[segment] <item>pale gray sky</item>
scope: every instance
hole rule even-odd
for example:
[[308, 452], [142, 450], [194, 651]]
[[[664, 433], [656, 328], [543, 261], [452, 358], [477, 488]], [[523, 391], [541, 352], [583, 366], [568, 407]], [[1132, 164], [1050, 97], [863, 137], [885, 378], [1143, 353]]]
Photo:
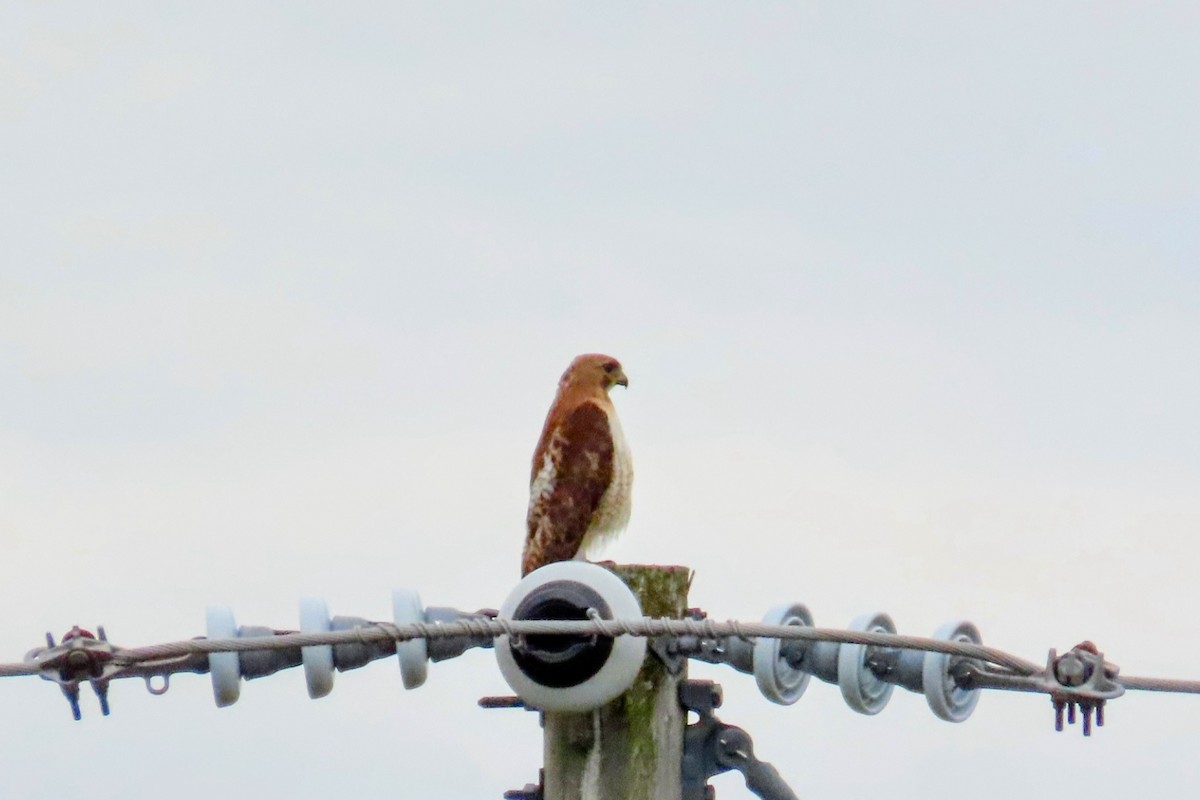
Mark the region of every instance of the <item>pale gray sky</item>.
[[[387, 618], [393, 586], [415, 587], [429, 605], [497, 606], [517, 580], [529, 457], [559, 372], [578, 351], [606, 350], [624, 361], [632, 386], [616, 398], [637, 466], [632, 524], [610, 558], [694, 566], [693, 602], [717, 617], [755, 619], [776, 602], [805, 601], [823, 626], [884, 609], [906, 633], [928, 634], [949, 618], [973, 619], [988, 642], [1035, 660], [1089, 637], [1129, 674], [1200, 678], [1200, 642], [1193, 635], [1200, 517], [1200, 229], [1200, 13], [1186, 3], [209, 4], [183, 11], [159, 5], [3, 2], [0, 30], [0, 538], [0, 661], [17, 660], [48, 631], [101, 623], [127, 646], [200, 635], [207, 603], [228, 603], [241, 623], [294, 627], [300, 594], [323, 595], [335, 613]], [[180, 676], [160, 699], [130, 681], [114, 685], [109, 719], [87, 698], [78, 724], [53, 686], [34, 679], [0, 680], [0, 769], [6, 797], [179, 797], [493, 797], [536, 776], [541, 735], [531, 714], [477, 711], [476, 697], [505, 691], [490, 653], [432, 666], [427, 687], [405, 694], [394, 663], [340, 675], [330, 698], [309, 702], [297, 670], [248, 684], [234, 708], [215, 709], [206, 677]], [[1048, 699], [989, 693], [966, 724], [949, 726], [903, 690], [878, 717], [858, 717], [823, 683], [789, 709], [769, 705], [747, 675], [697, 666], [726, 687], [725, 720], [745, 726], [802, 797], [944, 797], [968, 784], [977, 800], [1073, 790], [1098, 799], [1200, 793], [1198, 698], [1131, 695], [1111, 705], [1108, 726], [1090, 739], [1054, 732]], [[750, 797], [735, 775], [717, 779], [722, 800]]]

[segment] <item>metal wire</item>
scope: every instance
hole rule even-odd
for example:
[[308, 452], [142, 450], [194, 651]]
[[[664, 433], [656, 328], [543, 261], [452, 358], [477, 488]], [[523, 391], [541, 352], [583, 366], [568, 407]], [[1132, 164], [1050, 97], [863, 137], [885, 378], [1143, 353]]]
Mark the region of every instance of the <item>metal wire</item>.
[[1134, 690], [1177, 693], [1193, 693], [1200, 694], [1200, 681], [1138, 677], [1118, 677], [1117, 681], [1127, 689]]
[[0, 677], [14, 677], [36, 675], [40, 672], [39, 668], [35, 665], [27, 663], [8, 663], [6, 664], [0, 664]]
[[643, 637], [672, 636], [696, 636], [712, 638], [735, 636], [746, 639], [761, 637], [847, 643], [938, 652], [975, 658], [1024, 674], [1032, 674], [1041, 670], [1042, 666], [997, 649], [965, 642], [947, 641], [885, 633], [764, 624], [751, 622], [641, 618], [625, 620], [536, 621], [532, 620], [466, 619], [445, 623], [417, 623], [401, 626], [383, 623], [353, 630], [230, 639], [196, 639], [119, 651], [114, 661], [126, 664], [192, 654], [290, 648], [372, 641], [426, 639], [463, 636], [482, 637], [545, 635], [590, 635], [615, 636], [624, 634]]

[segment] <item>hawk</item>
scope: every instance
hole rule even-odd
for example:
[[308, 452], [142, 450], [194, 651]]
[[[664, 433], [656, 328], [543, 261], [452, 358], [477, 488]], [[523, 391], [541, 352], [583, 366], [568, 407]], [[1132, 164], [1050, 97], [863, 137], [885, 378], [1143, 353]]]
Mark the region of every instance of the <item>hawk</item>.
[[532, 459], [526, 540], [522, 560], [522, 576], [548, 563], [580, 558], [601, 543], [613, 537], [627, 525], [630, 515], [631, 459], [609, 392], [613, 386], [629, 386], [622, 367], [616, 359], [600, 353], [576, 356], [561, 378]]

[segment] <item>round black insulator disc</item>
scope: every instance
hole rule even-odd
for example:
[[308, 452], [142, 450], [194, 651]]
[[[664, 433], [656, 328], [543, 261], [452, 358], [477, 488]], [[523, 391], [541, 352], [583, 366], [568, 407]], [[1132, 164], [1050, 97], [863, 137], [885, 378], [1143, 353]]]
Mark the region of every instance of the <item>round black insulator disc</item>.
[[[529, 635], [524, 637], [524, 647], [510, 644], [514, 660], [523, 673], [541, 685], [554, 688], [565, 688], [580, 685], [598, 673], [608, 659], [613, 646], [613, 639], [607, 636], [593, 635], [564, 636], [560, 635]], [[515, 620], [588, 620], [588, 609], [595, 609], [603, 619], [612, 619], [611, 609], [600, 594], [584, 584], [574, 581], [561, 580], [546, 583], [531, 592], [518, 606], [511, 617]]]

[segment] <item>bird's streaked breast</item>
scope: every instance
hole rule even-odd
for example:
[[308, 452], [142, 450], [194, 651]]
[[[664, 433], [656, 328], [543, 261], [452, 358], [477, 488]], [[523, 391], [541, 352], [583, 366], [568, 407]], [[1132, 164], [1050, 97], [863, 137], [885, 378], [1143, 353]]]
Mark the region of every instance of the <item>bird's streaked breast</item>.
[[633, 470], [631, 455], [616, 413], [610, 409], [607, 414], [614, 447], [611, 482], [593, 515], [581, 551], [590, 551], [602, 547], [604, 543], [616, 537], [628, 524], [631, 513], [631, 489]]

